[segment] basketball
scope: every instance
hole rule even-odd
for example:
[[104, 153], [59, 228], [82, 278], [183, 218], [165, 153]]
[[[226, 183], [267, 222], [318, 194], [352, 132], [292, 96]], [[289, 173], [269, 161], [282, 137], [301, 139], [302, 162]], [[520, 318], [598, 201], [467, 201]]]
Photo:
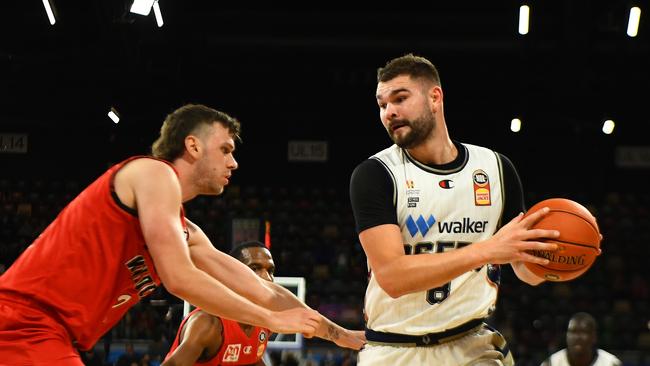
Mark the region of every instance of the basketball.
[[550, 212], [531, 228], [551, 230], [558, 230], [560, 234], [559, 238], [543, 240], [547, 242], [557, 243], [559, 247], [557, 251], [544, 251], [540, 250], [530, 251], [533, 255], [549, 259], [550, 263], [546, 265], [524, 262], [525, 266], [536, 275], [550, 281], [567, 281], [577, 278], [587, 271], [601, 252], [600, 247], [600, 232], [595, 217], [582, 205], [574, 201], [563, 198], [552, 198], [541, 201], [530, 208], [525, 217], [544, 207], [549, 207]]

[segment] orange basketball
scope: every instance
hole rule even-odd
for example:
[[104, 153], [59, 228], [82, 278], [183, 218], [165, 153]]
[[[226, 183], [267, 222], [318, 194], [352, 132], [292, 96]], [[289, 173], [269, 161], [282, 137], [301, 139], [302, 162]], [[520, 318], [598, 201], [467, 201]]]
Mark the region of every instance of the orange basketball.
[[572, 200], [561, 198], [551, 198], [540, 202], [531, 207], [526, 214], [526, 216], [544, 207], [549, 207], [550, 212], [532, 227], [542, 229], [557, 230], [561, 233], [557, 239], [543, 241], [556, 243], [560, 248], [556, 251], [532, 251], [531, 254], [549, 259], [550, 263], [546, 265], [541, 265], [525, 262], [526, 267], [538, 276], [550, 281], [567, 281], [577, 278], [588, 270], [600, 253], [600, 232], [595, 217], [582, 205]]

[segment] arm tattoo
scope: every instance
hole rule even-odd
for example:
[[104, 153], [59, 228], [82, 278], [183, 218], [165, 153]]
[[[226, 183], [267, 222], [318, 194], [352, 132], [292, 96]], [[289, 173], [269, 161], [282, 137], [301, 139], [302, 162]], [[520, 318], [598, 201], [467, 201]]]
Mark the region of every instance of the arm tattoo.
[[339, 339], [340, 335], [340, 332], [334, 326], [330, 324], [327, 329], [328, 329], [328, 338], [331, 340], [335, 340]]

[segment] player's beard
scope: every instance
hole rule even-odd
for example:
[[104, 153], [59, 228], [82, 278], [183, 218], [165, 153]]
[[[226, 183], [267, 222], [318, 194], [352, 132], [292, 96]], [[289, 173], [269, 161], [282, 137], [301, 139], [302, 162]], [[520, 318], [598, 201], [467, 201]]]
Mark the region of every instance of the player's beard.
[[[403, 120], [395, 120], [391, 122], [388, 131], [389, 136], [395, 144], [402, 148], [407, 149], [413, 148], [424, 142], [432, 133], [436, 125], [435, 117], [431, 109], [425, 108], [423, 114], [419, 117], [411, 121], [405, 119]], [[397, 135], [392, 132], [390, 126], [398, 123], [406, 125], [410, 127], [410, 131], [401, 135]]]

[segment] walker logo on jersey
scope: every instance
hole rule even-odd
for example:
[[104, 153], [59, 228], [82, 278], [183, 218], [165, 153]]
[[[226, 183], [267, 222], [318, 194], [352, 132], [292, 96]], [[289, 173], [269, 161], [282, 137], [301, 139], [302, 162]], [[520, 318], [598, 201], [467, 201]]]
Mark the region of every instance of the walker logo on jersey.
[[409, 232], [412, 237], [415, 237], [418, 232], [419, 231], [423, 237], [425, 236], [434, 224], [435, 224], [436, 220], [433, 215], [429, 215], [428, 219], [425, 220], [421, 214], [415, 221], [411, 215], [409, 215], [406, 220], [406, 225]]
[[470, 218], [466, 217], [460, 221], [438, 222], [438, 228], [440, 233], [481, 233], [485, 231], [488, 221], [472, 221]]
[[444, 189], [450, 189], [454, 187], [454, 183], [452, 180], [446, 179], [444, 180], [439, 181], [438, 186]]
[[150, 274], [150, 272], [142, 255], [137, 255], [127, 262], [125, 264], [130, 271], [132, 280], [140, 298], [146, 297], [156, 290], [157, 286]]
[[408, 189], [415, 189], [413, 180], [406, 180], [406, 185]]
[[474, 193], [475, 201], [475, 206], [487, 206], [491, 205], [491, 199], [489, 179], [488, 175], [484, 171], [479, 169], [473, 172]]
[[243, 348], [243, 353], [247, 355], [251, 353], [252, 349], [252, 346], [248, 345]]
[[237, 362], [239, 359], [239, 357], [241, 349], [241, 344], [230, 344], [232, 345], [228, 345], [223, 357], [222, 362]]

